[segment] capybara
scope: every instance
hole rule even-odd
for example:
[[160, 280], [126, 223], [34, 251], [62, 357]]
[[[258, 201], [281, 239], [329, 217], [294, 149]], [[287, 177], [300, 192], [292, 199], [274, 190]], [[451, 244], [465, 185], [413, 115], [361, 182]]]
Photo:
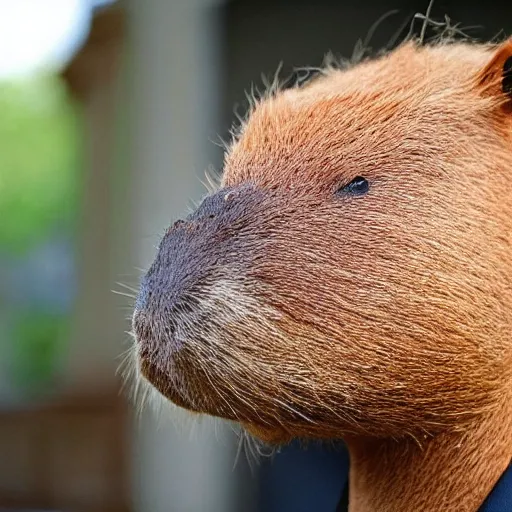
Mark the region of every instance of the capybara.
[[284, 88], [277, 85], [257, 100], [226, 152], [221, 184], [188, 218], [175, 222], [163, 236], [155, 260], [142, 280], [133, 318], [138, 373], [167, 399], [189, 410], [237, 421], [252, 435], [268, 443], [284, 443], [294, 438], [344, 440], [350, 452], [350, 512], [477, 511], [512, 460], [512, 39], [495, 45], [453, 41], [425, 45], [411, 39], [388, 53], [348, 66], [329, 66]]

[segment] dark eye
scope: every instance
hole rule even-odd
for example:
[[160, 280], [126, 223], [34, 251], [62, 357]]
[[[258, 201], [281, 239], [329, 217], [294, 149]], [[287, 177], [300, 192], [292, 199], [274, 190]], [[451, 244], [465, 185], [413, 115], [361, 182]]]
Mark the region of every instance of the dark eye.
[[357, 175], [352, 181], [345, 185], [341, 187], [337, 190], [337, 194], [343, 193], [347, 194], [358, 195], [363, 195], [367, 193], [369, 189], [369, 184], [367, 180], [363, 177]]

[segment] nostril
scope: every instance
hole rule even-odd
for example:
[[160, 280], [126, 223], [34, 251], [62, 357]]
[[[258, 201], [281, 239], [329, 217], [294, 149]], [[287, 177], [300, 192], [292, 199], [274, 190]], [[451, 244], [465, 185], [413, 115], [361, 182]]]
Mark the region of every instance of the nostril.
[[181, 219], [180, 219], [176, 221], [168, 228], [167, 227], [166, 234], [168, 234], [168, 235], [172, 233], [176, 230], [180, 228], [184, 223], [185, 225], [185, 221]]

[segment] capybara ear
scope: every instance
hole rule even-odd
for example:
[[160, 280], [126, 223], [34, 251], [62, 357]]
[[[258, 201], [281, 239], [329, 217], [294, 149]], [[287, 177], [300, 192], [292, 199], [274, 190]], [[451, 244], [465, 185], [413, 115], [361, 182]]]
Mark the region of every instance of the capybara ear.
[[483, 90], [486, 95], [492, 96], [497, 98], [501, 97], [507, 109], [512, 109], [512, 38], [510, 38], [501, 44], [495, 49], [489, 62], [478, 75], [478, 84]]

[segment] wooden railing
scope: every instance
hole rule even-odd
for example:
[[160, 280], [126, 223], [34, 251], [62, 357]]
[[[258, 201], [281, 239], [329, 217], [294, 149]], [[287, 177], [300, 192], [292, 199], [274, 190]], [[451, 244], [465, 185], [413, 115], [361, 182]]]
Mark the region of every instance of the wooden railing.
[[80, 397], [70, 398], [48, 406], [14, 411], [0, 411], [0, 509], [14, 510], [31, 509], [67, 512], [129, 512], [129, 437], [125, 405], [121, 397]]

